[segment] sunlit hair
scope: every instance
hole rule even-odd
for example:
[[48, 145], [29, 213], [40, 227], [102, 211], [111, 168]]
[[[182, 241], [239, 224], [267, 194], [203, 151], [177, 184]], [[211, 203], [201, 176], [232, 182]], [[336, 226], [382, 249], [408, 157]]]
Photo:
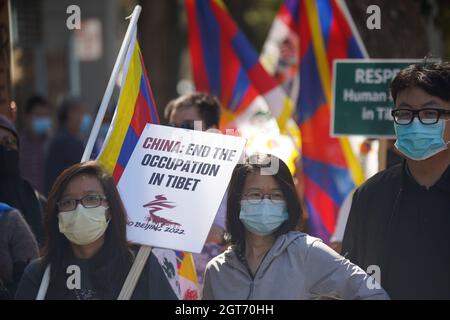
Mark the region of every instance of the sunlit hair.
[[394, 102], [395, 102], [399, 93], [407, 88], [417, 87], [422, 89], [430, 95], [437, 97], [445, 101], [450, 102], [450, 62], [437, 63], [424, 61], [426, 62], [411, 65], [400, 71], [391, 83], [391, 91]]

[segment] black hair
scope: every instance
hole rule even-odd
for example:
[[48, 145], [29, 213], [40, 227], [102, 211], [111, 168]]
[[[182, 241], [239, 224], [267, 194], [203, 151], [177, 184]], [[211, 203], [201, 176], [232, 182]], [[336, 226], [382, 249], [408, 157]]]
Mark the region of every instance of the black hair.
[[34, 109], [36, 107], [40, 105], [41, 106], [48, 106], [48, 100], [44, 97], [40, 95], [37, 94], [30, 97], [29, 97], [25, 104], [25, 114], [30, 114]]
[[74, 109], [78, 108], [82, 103], [81, 99], [76, 98], [66, 98], [58, 105], [57, 116], [58, 122], [60, 126], [64, 126], [67, 122], [69, 113]]
[[[288, 215], [288, 220], [283, 223], [274, 233], [275, 237], [297, 229], [300, 225], [302, 218], [302, 210], [299, 197], [290, 171], [286, 164], [281, 160], [275, 156], [267, 154], [255, 154], [246, 158], [243, 163], [236, 166], [233, 172], [228, 191], [227, 206], [226, 223], [227, 231], [230, 237], [228, 241], [234, 244], [243, 244], [245, 241], [245, 228], [239, 218], [241, 208], [240, 203], [243, 196], [244, 186], [247, 178], [250, 174], [257, 173], [261, 173], [261, 170], [270, 170], [267, 168], [278, 168], [273, 175], [279, 186], [286, 200]], [[273, 165], [277, 163], [278, 161], [278, 165]]]
[[438, 97], [443, 100], [450, 102], [450, 62], [444, 62], [440, 63], [432, 62], [425, 62], [411, 65], [400, 71], [391, 83], [391, 91], [394, 102], [395, 102], [399, 93], [407, 88], [416, 87], [421, 88], [430, 95]]
[[196, 93], [192, 93], [181, 96], [178, 98], [170, 101], [165, 108], [164, 115], [168, 121], [172, 113], [172, 112], [180, 108], [185, 108], [195, 106], [197, 107], [200, 115], [205, 125], [205, 129], [209, 129], [213, 126], [219, 127], [220, 114], [221, 110], [221, 105], [218, 99], [214, 96], [210, 94], [202, 92], [198, 92]]
[[[58, 230], [58, 212], [57, 203], [61, 198], [67, 186], [72, 179], [83, 174], [97, 178], [104, 190], [108, 203], [108, 213], [112, 216], [105, 234], [105, 241], [101, 249], [92, 259], [92, 266], [91, 279], [96, 289], [98, 294], [109, 299], [113, 299], [117, 296], [130, 267], [133, 259], [126, 236], [127, 213], [113, 179], [97, 161], [89, 161], [78, 163], [64, 170], [56, 180], [49, 194], [46, 210], [45, 219], [46, 242], [43, 250], [43, 264], [51, 264], [51, 272], [49, 294], [67, 294], [64, 279], [67, 264], [72, 254], [69, 240]], [[60, 299], [57, 295], [55, 298]]]

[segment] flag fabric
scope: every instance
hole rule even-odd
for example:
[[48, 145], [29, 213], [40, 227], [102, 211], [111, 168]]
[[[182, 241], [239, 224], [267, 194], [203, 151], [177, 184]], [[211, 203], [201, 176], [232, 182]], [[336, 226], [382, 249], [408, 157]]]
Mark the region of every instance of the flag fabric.
[[[97, 159], [112, 176], [117, 185], [123, 173], [141, 135], [147, 123], [159, 123], [159, 119], [137, 38], [135, 29], [124, 62], [119, 100], [102, 149]], [[196, 290], [198, 297], [197, 280], [196, 273], [185, 269], [194, 268], [191, 253], [183, 253], [183, 263], [177, 269], [178, 259], [178, 252], [172, 250], [155, 248], [153, 252], [160, 263], [176, 295], [180, 298], [186, 295], [181, 289], [185, 281], [190, 284], [190, 290]], [[195, 296], [191, 292], [189, 296]]]
[[293, 102], [274, 78], [268, 74], [260, 62], [258, 54], [230, 16], [222, 1], [186, 0], [186, 5], [188, 20], [189, 45], [194, 82], [197, 91], [208, 92], [218, 97], [223, 107], [221, 121], [221, 129], [238, 129], [241, 136], [247, 138], [246, 152], [250, 153], [256, 151], [270, 153], [278, 156], [287, 163], [293, 173], [295, 170], [295, 161], [298, 156], [298, 149], [295, 145], [295, 140], [287, 134], [294, 133], [297, 128], [293, 129], [292, 123], [289, 119], [293, 109]]
[[257, 53], [229, 15], [223, 2], [219, 0], [206, 1], [202, 0], [186, 0], [186, 5], [188, 20], [188, 37], [194, 81], [197, 90], [211, 93], [218, 97], [224, 106], [224, 115], [223, 119], [224, 123], [232, 121], [238, 116], [243, 115], [245, 110], [269, 110], [276, 119], [281, 130], [284, 130], [285, 125], [293, 110], [292, 102], [275, 80], [267, 73], [259, 61], [259, 57]]
[[308, 229], [310, 233], [321, 238], [327, 243], [334, 230], [338, 211], [346, 196], [363, 181], [363, 174], [358, 161], [355, 157], [348, 140], [343, 138], [331, 138], [330, 133], [330, 114], [332, 67], [334, 58], [364, 58], [366, 49], [358, 41], [358, 35], [353, 31], [340, 3], [334, 0], [284, 0], [271, 28], [268, 41], [264, 47], [265, 53], [264, 64], [287, 89], [298, 88], [298, 93], [294, 92], [293, 98], [296, 104], [296, 113], [302, 141], [302, 161], [305, 205], [308, 212]]

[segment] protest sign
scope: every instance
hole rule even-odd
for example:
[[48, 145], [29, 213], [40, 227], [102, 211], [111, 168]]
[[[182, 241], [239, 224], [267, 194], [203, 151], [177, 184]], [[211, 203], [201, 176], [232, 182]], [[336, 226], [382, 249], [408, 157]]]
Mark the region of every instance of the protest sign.
[[420, 62], [420, 60], [382, 59], [338, 59], [334, 61], [333, 96], [332, 102], [331, 136], [363, 135], [367, 137], [378, 138], [394, 138], [395, 134], [393, 120], [390, 113], [394, 105], [390, 92], [390, 84], [400, 70], [414, 63]]
[[174, 128], [151, 124], [147, 124], [141, 136], [118, 185], [119, 190], [128, 213], [129, 219], [127, 234], [129, 241], [151, 246], [200, 253], [203, 246], [226, 189], [232, 173], [242, 154], [246, 139], [238, 137], [191, 130]]

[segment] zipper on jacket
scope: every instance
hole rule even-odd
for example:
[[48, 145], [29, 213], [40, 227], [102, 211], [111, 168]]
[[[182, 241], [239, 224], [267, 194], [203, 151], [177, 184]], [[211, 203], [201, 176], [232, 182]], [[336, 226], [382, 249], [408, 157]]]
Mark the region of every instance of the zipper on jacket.
[[250, 300], [250, 298], [253, 294], [254, 288], [254, 281], [252, 278], [252, 281], [250, 285], [250, 290], [248, 295], [246, 299], [246, 300]]

